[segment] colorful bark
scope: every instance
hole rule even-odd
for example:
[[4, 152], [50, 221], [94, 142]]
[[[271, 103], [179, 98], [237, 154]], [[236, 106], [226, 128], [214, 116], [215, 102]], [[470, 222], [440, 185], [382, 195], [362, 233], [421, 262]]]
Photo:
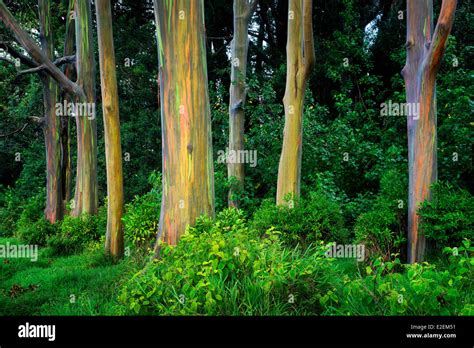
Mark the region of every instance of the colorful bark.
[[[162, 153], [163, 161], [162, 165], [163, 185], [162, 203], [158, 237], [170, 244], [176, 244], [179, 238], [186, 231], [186, 226], [194, 223], [197, 217], [204, 214], [212, 216], [214, 212], [214, 184], [210, 113], [207, 76], [205, 28], [204, 23], [204, 5], [202, 0], [155, 0], [155, 13], [159, 54], [161, 114], [163, 146]], [[158, 241], [156, 251], [160, 250]]]
[[115, 257], [122, 257], [124, 250], [124, 239], [121, 219], [123, 210], [123, 189], [122, 156], [120, 130], [119, 107], [115, 63], [115, 58], [113, 40], [111, 7], [110, 0], [96, 0], [97, 29], [98, 33], [102, 104], [104, 122], [105, 138], [107, 181], [107, 227], [105, 249], [110, 254]]
[[[256, 0], [250, 2], [247, 0], [234, 0], [234, 36], [231, 45], [231, 83], [229, 92], [230, 96], [229, 109], [229, 153], [239, 153], [244, 150], [244, 138], [245, 116], [244, 110], [246, 97], [246, 78], [248, 47], [248, 27], [249, 21], [255, 9], [256, 4]], [[228, 163], [228, 178], [237, 178], [238, 187], [238, 191], [242, 191], [245, 177], [244, 164], [237, 160], [236, 163]], [[239, 203], [238, 197], [235, 196], [235, 192], [231, 189], [229, 192], [228, 206], [238, 207]]]
[[76, 101], [81, 102], [86, 102], [88, 106], [94, 106], [94, 114], [80, 115], [76, 115], [77, 135], [77, 169], [73, 215], [78, 216], [84, 213], [92, 214], [96, 214], [98, 205], [97, 176], [97, 132], [95, 114], [95, 80], [94, 57], [92, 34], [92, 30], [91, 5], [89, 0], [75, 1], [76, 52], [76, 57], [77, 63], [76, 68], [79, 85], [85, 93], [85, 99]]
[[287, 67], [286, 88], [283, 101], [285, 109], [285, 122], [282, 151], [279, 164], [277, 190], [277, 205], [285, 204], [285, 199], [288, 195], [292, 199], [299, 197], [300, 191], [302, 144], [302, 118], [304, 98], [307, 81], [315, 61], [312, 21], [312, 0], [289, 0], [287, 51]]
[[[58, 87], [53, 78], [46, 74], [40, 74], [41, 79], [43, 86], [43, 94], [44, 116], [43, 128], [45, 140], [46, 156], [46, 173], [47, 177], [45, 218], [52, 223], [62, 219], [63, 215], [62, 185], [61, 164], [60, 122], [56, 114], [55, 105], [58, 99]], [[51, 25], [51, 0], [39, 0], [38, 6], [39, 10], [40, 28], [40, 40], [42, 49], [45, 56], [50, 60], [54, 60], [54, 50], [53, 35]]]
[[406, 64], [402, 72], [405, 79], [407, 103], [419, 103], [419, 115], [408, 115], [407, 123], [408, 137], [409, 189], [408, 202], [408, 263], [422, 262], [425, 248], [425, 238], [419, 231], [419, 217], [416, 212], [420, 203], [431, 198], [431, 184], [437, 180], [436, 127], [437, 120], [436, 101], [436, 77], [446, 46], [447, 39], [452, 27], [457, 0], [443, 0], [441, 12], [436, 27], [433, 33], [433, 5], [432, 0], [407, 0], [407, 55]]

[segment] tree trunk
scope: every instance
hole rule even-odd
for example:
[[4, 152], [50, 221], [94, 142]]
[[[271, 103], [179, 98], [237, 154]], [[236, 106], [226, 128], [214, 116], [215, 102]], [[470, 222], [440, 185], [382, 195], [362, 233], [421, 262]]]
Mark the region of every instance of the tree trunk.
[[[235, 152], [237, 155], [232, 158], [240, 159], [239, 153], [244, 150], [244, 137], [245, 115], [244, 111], [246, 96], [246, 78], [248, 47], [248, 24], [256, 5], [256, 0], [249, 3], [248, 0], [234, 0], [234, 36], [231, 45], [231, 75], [229, 111], [229, 154]], [[228, 162], [228, 178], [236, 177], [237, 181], [237, 190], [230, 189], [228, 201], [230, 207], [238, 207], [239, 203], [238, 194], [243, 191], [245, 174], [244, 171], [244, 164], [239, 161], [233, 161], [233, 163]]]
[[[441, 12], [435, 29], [433, 32], [433, 5], [432, 0], [407, 0], [407, 55], [406, 64], [402, 72], [405, 79], [407, 104], [415, 106], [407, 109], [411, 111], [407, 119], [408, 143], [409, 183], [408, 212], [408, 263], [415, 263], [423, 260], [425, 245], [425, 237], [419, 233], [419, 217], [417, 213], [418, 205], [432, 196], [430, 186], [437, 180], [436, 127], [436, 90], [435, 85], [436, 77], [446, 46], [447, 39], [452, 27], [457, 0], [443, 0]], [[418, 109], [418, 113], [413, 111]]]
[[[63, 215], [62, 182], [61, 169], [60, 123], [59, 117], [57, 117], [55, 105], [58, 99], [58, 87], [56, 82], [49, 75], [41, 73], [40, 75], [43, 86], [44, 124], [43, 132], [44, 130], [46, 153], [46, 173], [47, 177], [45, 218], [52, 223], [62, 219]], [[40, 36], [41, 46], [44, 54], [49, 60], [54, 60], [54, 50], [53, 35], [51, 25], [51, 0], [39, 0], [38, 6], [39, 10], [40, 28]]]
[[167, 243], [174, 245], [185, 231], [187, 225], [193, 224], [198, 216], [204, 214], [212, 216], [214, 212], [214, 180], [210, 112], [206, 60], [206, 47], [204, 17], [204, 5], [202, 0], [173, 0], [169, 1], [155, 0], [155, 14], [159, 54], [160, 92], [163, 147], [162, 151], [163, 167], [163, 186], [162, 203], [157, 246], [155, 250], [158, 254], [161, 237]]
[[[63, 200], [65, 205], [71, 200], [72, 182], [72, 166], [71, 143], [71, 134], [70, 130], [71, 122], [69, 121], [69, 117], [61, 117], [61, 137], [62, 159], [61, 165], [62, 179]], [[66, 21], [66, 30], [64, 46], [64, 56], [69, 56], [74, 54], [75, 27], [74, 8], [75, 0], [70, 0], [69, 3]], [[65, 76], [72, 80], [75, 78], [75, 69], [74, 64], [66, 64], [64, 70]], [[67, 102], [73, 99], [68, 95], [63, 93], [63, 100]]]
[[285, 122], [282, 151], [279, 164], [277, 190], [277, 205], [285, 204], [285, 198], [289, 196], [290, 200], [299, 197], [302, 148], [302, 117], [304, 98], [307, 81], [315, 61], [312, 21], [312, 0], [289, 0], [287, 50], [287, 73], [285, 94], [283, 100], [285, 111]]
[[85, 93], [86, 98], [87, 108], [92, 107], [93, 111], [82, 115], [76, 115], [77, 133], [77, 166], [76, 185], [73, 215], [78, 216], [84, 213], [92, 214], [96, 214], [98, 205], [97, 176], [97, 134], [95, 114], [95, 82], [94, 55], [92, 33], [91, 5], [89, 0], [75, 1], [76, 48], [77, 68], [78, 83]]
[[122, 154], [120, 136], [119, 102], [118, 98], [114, 50], [112, 26], [112, 17], [110, 0], [96, 0], [97, 29], [98, 33], [100, 68], [103, 118], [104, 118], [106, 160], [107, 182], [107, 228], [105, 248], [106, 252], [115, 257], [122, 257], [124, 250], [124, 242], [121, 218], [123, 209], [123, 185], [122, 162]]

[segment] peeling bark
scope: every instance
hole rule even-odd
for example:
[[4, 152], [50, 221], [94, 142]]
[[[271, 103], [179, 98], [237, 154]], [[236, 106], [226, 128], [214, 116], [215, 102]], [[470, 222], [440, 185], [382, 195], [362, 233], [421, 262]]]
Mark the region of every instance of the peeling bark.
[[[248, 38], [248, 27], [249, 21], [256, 7], [257, 1], [239, 0], [234, 0], [234, 36], [231, 45], [231, 83], [229, 92], [230, 96], [229, 109], [229, 153], [234, 151], [237, 153], [244, 150], [245, 105], [246, 95], [246, 78], [248, 47], [249, 43]], [[245, 177], [244, 164], [237, 161], [239, 163], [228, 163], [228, 178], [236, 177], [238, 184], [238, 191], [242, 191]], [[229, 206], [239, 207], [239, 200], [232, 188], [229, 192], [228, 202]]]
[[425, 248], [425, 237], [419, 233], [419, 217], [416, 212], [420, 203], [431, 198], [431, 186], [437, 179], [437, 142], [436, 125], [437, 121], [436, 100], [436, 77], [446, 46], [447, 40], [453, 24], [457, 0], [443, 0], [441, 11], [436, 27], [433, 32], [433, 5], [432, 0], [407, 0], [407, 55], [406, 64], [402, 72], [405, 80], [407, 103], [419, 103], [419, 115], [409, 114], [407, 121], [408, 143], [409, 183], [408, 208], [408, 263], [422, 262]]
[[185, 233], [186, 226], [193, 224], [198, 216], [205, 214], [210, 216], [214, 215], [214, 179], [212, 149], [210, 111], [208, 90], [204, 17], [204, 5], [202, 0], [155, 0], [155, 15], [157, 27], [160, 85], [162, 135], [163, 141], [162, 158], [163, 188], [161, 212], [156, 253], [158, 253], [161, 239], [170, 244], [176, 244], [180, 236]]
[[124, 250], [124, 239], [121, 219], [123, 210], [123, 184], [121, 140], [120, 133], [119, 104], [118, 96], [112, 26], [112, 17], [110, 0], [96, 0], [96, 9], [99, 50], [101, 84], [103, 116], [104, 120], [106, 159], [107, 183], [107, 227], [105, 248], [106, 252], [117, 258], [122, 257]]

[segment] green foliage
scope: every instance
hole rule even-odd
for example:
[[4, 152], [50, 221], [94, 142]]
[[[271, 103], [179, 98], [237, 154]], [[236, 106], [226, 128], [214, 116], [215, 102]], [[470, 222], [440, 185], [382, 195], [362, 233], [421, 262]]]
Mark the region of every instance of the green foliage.
[[445, 252], [449, 257], [449, 265], [444, 269], [426, 262], [422, 264], [402, 265], [397, 257], [392, 261], [384, 262], [382, 258], [378, 258], [371, 266], [367, 266], [364, 272], [359, 271], [358, 278], [352, 279], [346, 275], [339, 280], [333, 279], [335, 296], [327, 303], [323, 314], [330, 315], [418, 315], [422, 316], [431, 315], [474, 315], [472, 284], [474, 260], [471, 256], [474, 250], [466, 239], [461, 247], [452, 249], [446, 247]]
[[0, 235], [5, 237], [9, 236], [13, 236], [16, 229], [16, 225], [19, 218], [21, 214], [21, 207], [22, 201], [20, 197], [16, 194], [15, 190], [9, 187], [4, 192], [0, 192]]
[[311, 192], [307, 198], [302, 198], [287, 205], [276, 206], [274, 202], [270, 200], [265, 201], [260, 208], [253, 216], [252, 226], [263, 234], [270, 226], [280, 232], [283, 240], [290, 245], [301, 244], [305, 246], [318, 240], [333, 241], [343, 243], [348, 241], [348, 232], [345, 228], [343, 218], [339, 204], [332, 200], [324, 192], [319, 191], [315, 192]]
[[380, 187], [380, 192], [375, 201], [371, 210], [359, 216], [354, 227], [356, 242], [364, 244], [366, 252], [369, 256], [376, 258], [380, 256], [385, 260], [389, 259], [391, 254], [399, 252], [403, 248], [405, 241], [406, 209], [406, 203], [407, 181], [405, 176], [396, 171], [392, 170], [385, 173], [381, 180]]
[[93, 216], [86, 214], [79, 217], [75, 217], [69, 216], [65, 217], [60, 225], [58, 233], [49, 237], [47, 240], [47, 245], [50, 249], [51, 255], [68, 255], [80, 252], [89, 244], [100, 241], [101, 235], [101, 231], [98, 231], [98, 220], [97, 216]]
[[257, 315], [303, 313], [306, 307], [301, 305], [307, 299], [312, 299], [310, 295], [317, 291], [314, 287], [318, 264], [317, 260], [324, 259], [324, 246], [314, 247], [304, 252], [299, 249], [284, 249], [280, 241], [279, 233], [270, 228], [263, 237], [256, 231], [247, 229], [242, 212], [232, 209], [227, 209], [220, 213], [215, 221], [205, 217], [199, 218], [194, 227], [190, 227], [177, 246], [162, 245], [161, 258], [155, 261], [142, 271], [134, 275], [124, 287], [119, 299], [126, 307], [126, 313], [143, 314], [176, 315], [202, 314], [211, 315]]
[[152, 186], [152, 189], [147, 193], [141, 196], [135, 196], [132, 202], [126, 205], [125, 209], [125, 213], [122, 219], [124, 223], [124, 230], [125, 238], [139, 248], [151, 247], [152, 243], [156, 240], [159, 222], [161, 205], [161, 174], [157, 172], [153, 172], [149, 178], [149, 182]]
[[474, 197], [468, 192], [464, 190], [456, 188], [448, 184], [439, 183], [433, 185], [432, 200], [424, 202], [419, 209], [418, 213], [421, 218], [420, 227], [421, 232], [426, 236], [427, 240], [434, 241], [439, 250], [446, 246], [460, 244], [463, 239], [468, 238], [472, 238], [474, 229]]
[[47, 244], [47, 240], [52, 236], [57, 233], [58, 226], [51, 223], [43, 217], [40, 217], [39, 219], [29, 224], [24, 225], [19, 228], [16, 234], [16, 237], [23, 242], [27, 244], [39, 245], [43, 246]]

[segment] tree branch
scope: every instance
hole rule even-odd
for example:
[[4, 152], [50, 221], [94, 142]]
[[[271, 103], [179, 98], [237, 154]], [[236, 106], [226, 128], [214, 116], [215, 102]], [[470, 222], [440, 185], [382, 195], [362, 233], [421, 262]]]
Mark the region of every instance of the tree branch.
[[436, 72], [438, 70], [446, 48], [447, 40], [451, 31], [453, 24], [454, 20], [454, 16], [457, 4], [457, 0], [443, 0], [441, 9], [437, 24], [434, 31], [432, 43], [430, 46], [426, 59], [427, 66], [432, 72]]
[[47, 72], [58, 82], [60, 86], [70, 94], [78, 96], [81, 100], [85, 100], [85, 94], [81, 87], [66, 77], [61, 70], [56, 67], [44, 54], [40, 48], [22, 28], [7, 8], [2, 0], [0, 0], [0, 19], [13, 34], [15, 38], [34, 60], [39, 64], [36, 65], [44, 65]]
[[[75, 54], [71, 56], [69, 56], [58, 58], [52, 63], [56, 66], [61, 66], [61, 65], [74, 63], [76, 60]], [[42, 65], [29, 69], [18, 72], [18, 76], [28, 74], [40, 72], [48, 68], [43, 64]]]
[[308, 75], [314, 67], [315, 63], [315, 55], [314, 42], [313, 31], [312, 8], [312, 0], [303, 0], [303, 53], [305, 69], [305, 73]]

